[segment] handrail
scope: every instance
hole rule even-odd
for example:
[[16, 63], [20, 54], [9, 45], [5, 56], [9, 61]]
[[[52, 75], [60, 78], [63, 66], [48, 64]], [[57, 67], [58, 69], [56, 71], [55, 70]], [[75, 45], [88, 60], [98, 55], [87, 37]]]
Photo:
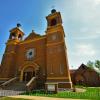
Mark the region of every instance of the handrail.
[[12, 78], [9, 80], [1, 84], [0, 86], [5, 86], [14, 81], [19, 77], [15, 77], [13, 78]]
[[25, 85], [28, 86], [34, 81], [36, 77], [32, 77], [30, 81]]
[[26, 84], [26, 86], [29, 91], [32, 90], [33, 86], [34, 88], [35, 82], [36, 77], [32, 77], [30, 81]]

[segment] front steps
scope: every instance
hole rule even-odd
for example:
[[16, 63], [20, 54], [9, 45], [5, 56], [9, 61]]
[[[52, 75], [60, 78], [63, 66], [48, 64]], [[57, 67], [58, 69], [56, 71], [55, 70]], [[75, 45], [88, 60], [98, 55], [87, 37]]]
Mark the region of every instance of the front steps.
[[0, 96], [9, 96], [18, 95], [25, 92], [26, 90], [26, 84], [28, 83], [24, 82], [21, 82], [18, 80], [14, 82], [7, 85], [8, 86], [2, 87], [1, 85], [0, 90]]
[[9, 90], [20, 91], [26, 91], [26, 82], [22, 82], [16, 81], [18, 82], [15, 82], [9, 85], [4, 88], [5, 90]]

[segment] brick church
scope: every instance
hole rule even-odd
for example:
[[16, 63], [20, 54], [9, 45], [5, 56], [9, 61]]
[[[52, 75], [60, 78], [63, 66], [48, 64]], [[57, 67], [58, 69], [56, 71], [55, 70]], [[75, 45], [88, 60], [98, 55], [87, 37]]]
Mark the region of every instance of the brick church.
[[26, 85], [29, 81], [31, 83], [27, 84], [30, 85], [35, 88], [49, 88], [47, 87], [53, 84], [56, 84], [57, 88], [70, 89], [72, 89], [72, 84], [70, 76], [68, 61], [67, 52], [66, 53], [67, 50], [64, 39], [65, 35], [64, 30], [62, 24], [62, 20], [60, 12], [57, 12], [54, 8], [46, 18], [47, 22], [47, 25], [46, 34], [41, 36], [33, 31], [24, 39], [23, 40], [24, 33], [22, 29], [21, 30], [21, 26], [19, 23], [14, 29], [13, 27], [10, 31], [10, 35], [8, 41], [6, 42], [6, 46], [5, 51], [3, 55], [1, 64], [0, 69], [0, 80], [1, 84], [2, 84], [8, 81], [8, 83], [12, 81], [9, 81], [15, 79], [15, 77], [17, 77], [17, 81], [22, 82], [26, 82]]

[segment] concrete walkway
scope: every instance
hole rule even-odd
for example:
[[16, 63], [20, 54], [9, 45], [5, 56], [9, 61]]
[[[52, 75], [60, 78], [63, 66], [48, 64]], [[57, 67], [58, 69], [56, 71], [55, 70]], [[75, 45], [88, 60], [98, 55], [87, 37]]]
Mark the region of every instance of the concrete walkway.
[[30, 100], [83, 100], [81, 99], [75, 99], [63, 98], [58, 98], [46, 97], [34, 96], [27, 96], [23, 95], [19, 95], [17, 96], [10, 96], [8, 97], [17, 98], [22, 98]]

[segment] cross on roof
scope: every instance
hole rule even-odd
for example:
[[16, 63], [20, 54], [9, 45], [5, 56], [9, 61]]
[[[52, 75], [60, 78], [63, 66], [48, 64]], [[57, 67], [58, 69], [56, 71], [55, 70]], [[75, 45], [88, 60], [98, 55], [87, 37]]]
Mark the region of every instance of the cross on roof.
[[54, 5], [50, 8], [54, 9], [56, 7]]

